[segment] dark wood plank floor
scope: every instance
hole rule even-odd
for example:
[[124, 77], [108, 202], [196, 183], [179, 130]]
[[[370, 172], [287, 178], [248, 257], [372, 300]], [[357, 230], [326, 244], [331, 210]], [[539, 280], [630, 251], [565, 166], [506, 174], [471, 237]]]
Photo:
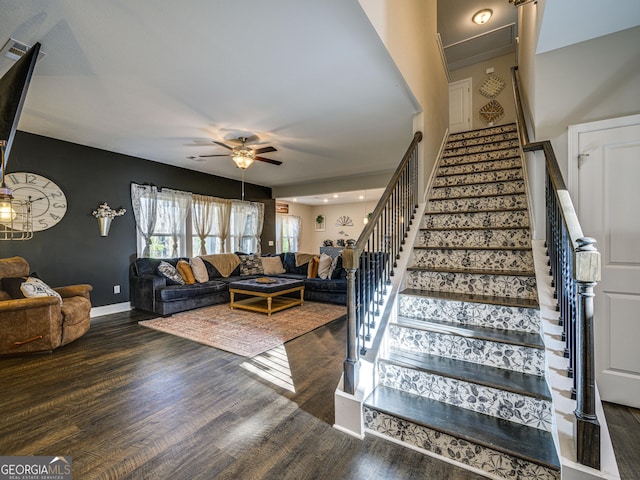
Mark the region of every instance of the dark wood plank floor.
[[[97, 318], [86, 336], [50, 354], [0, 359], [0, 455], [72, 455], [75, 479], [345, 479], [392, 479], [476, 480], [483, 477], [368, 435], [363, 442], [333, 429], [333, 393], [341, 373], [344, 355], [345, 321], [338, 320], [290, 342], [281, 348], [251, 360], [139, 326], [136, 321], [152, 317], [136, 311]], [[637, 478], [640, 461], [634, 453], [640, 434], [640, 413], [608, 403], [605, 409], [619, 457], [622, 478]]]

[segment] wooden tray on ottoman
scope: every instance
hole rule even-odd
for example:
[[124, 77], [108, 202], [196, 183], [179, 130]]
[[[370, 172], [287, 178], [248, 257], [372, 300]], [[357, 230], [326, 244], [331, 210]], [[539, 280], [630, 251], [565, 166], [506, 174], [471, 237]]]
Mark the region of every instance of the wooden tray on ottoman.
[[[273, 313], [284, 309], [303, 304], [304, 298], [304, 282], [299, 280], [280, 278], [270, 278], [271, 281], [267, 282], [263, 276], [261, 278], [242, 280], [229, 283], [230, 301], [230, 309], [235, 308], [249, 310], [268, 314], [268, 317]], [[300, 292], [299, 298], [288, 297], [282, 296], [293, 292]], [[238, 300], [234, 299], [236, 294], [245, 295], [249, 297]]]

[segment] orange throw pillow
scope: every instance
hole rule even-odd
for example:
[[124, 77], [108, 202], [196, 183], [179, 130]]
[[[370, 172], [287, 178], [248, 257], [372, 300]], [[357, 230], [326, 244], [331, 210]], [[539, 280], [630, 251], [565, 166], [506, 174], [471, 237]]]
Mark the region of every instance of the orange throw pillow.
[[196, 283], [192, 268], [189, 263], [184, 260], [179, 260], [176, 267], [180, 275], [186, 283], [184, 284], [192, 284]]
[[319, 257], [315, 256], [309, 263], [308, 270], [308, 278], [315, 278], [318, 276], [319, 264]]

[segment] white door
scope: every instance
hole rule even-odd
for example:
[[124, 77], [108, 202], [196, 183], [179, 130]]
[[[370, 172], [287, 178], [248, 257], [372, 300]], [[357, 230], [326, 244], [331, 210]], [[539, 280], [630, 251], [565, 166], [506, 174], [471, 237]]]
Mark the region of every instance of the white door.
[[472, 109], [471, 100], [471, 93], [472, 79], [469, 78], [455, 82], [449, 84], [449, 132], [453, 133], [471, 130], [472, 126], [471, 119], [471, 113]]
[[595, 290], [594, 311], [597, 383], [603, 400], [640, 408], [640, 114], [631, 117], [570, 127], [570, 158], [574, 159], [570, 167], [575, 181], [572, 189], [584, 235], [596, 238], [602, 264], [602, 279]]

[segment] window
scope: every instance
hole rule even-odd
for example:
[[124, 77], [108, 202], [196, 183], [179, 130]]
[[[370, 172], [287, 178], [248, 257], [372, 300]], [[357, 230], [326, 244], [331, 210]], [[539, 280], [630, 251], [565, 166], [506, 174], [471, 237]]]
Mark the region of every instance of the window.
[[249, 202], [225, 199], [166, 189], [158, 189], [154, 186], [132, 184], [131, 191], [133, 208], [137, 229], [137, 251], [139, 257], [161, 258], [231, 252], [261, 253], [260, 237], [262, 233], [264, 214], [264, 204], [257, 202]]
[[291, 215], [276, 215], [276, 251], [281, 252], [295, 252], [299, 251], [300, 238], [301, 232], [301, 219], [299, 216]]

